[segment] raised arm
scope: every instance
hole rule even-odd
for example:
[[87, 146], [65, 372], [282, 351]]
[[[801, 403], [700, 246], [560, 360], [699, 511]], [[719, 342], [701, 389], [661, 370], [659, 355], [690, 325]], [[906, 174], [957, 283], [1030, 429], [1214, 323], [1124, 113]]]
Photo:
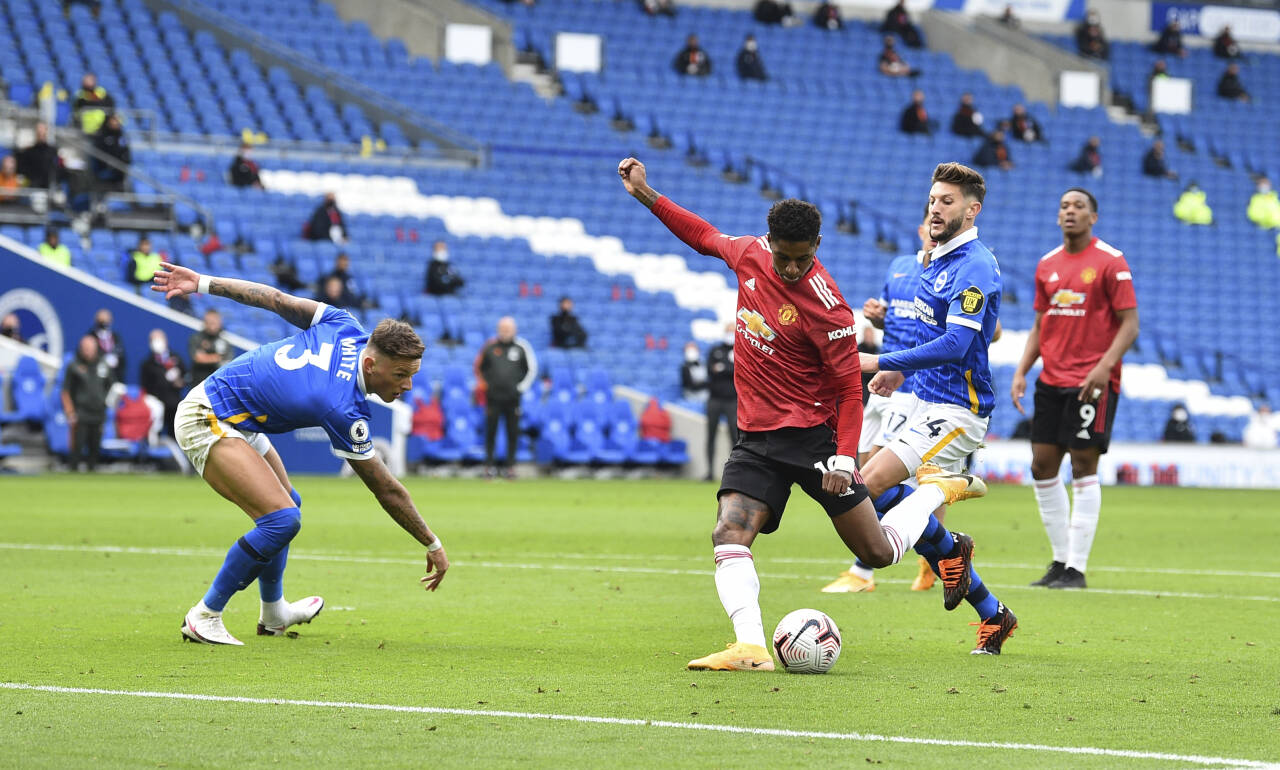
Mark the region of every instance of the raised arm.
[[643, 163], [634, 158], [627, 158], [620, 163], [618, 171], [627, 192], [651, 210], [670, 231], [698, 253], [723, 259], [733, 267], [732, 253], [726, 247], [736, 239], [723, 235], [713, 226], [697, 215], [679, 206], [647, 185], [647, 173]]
[[427, 573], [421, 580], [427, 591], [435, 591], [449, 567], [448, 558], [440, 540], [427, 525], [418, 512], [408, 492], [377, 456], [368, 459], [358, 460], [347, 460], [349, 464], [393, 520], [427, 549]]
[[205, 293], [229, 298], [245, 305], [267, 309], [277, 314], [290, 323], [302, 329], [310, 328], [320, 306], [319, 302], [290, 295], [274, 287], [245, 280], [212, 276], [204, 276], [184, 267], [163, 262], [154, 275], [152, 290], [164, 293], [166, 299], [196, 293]]

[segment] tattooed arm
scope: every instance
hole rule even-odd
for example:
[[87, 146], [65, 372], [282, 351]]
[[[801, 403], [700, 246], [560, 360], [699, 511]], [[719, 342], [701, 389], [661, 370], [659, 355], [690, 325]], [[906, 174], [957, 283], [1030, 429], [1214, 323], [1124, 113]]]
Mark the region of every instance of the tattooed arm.
[[198, 292], [202, 279], [208, 280], [207, 293], [232, 299], [242, 304], [270, 310], [297, 327], [306, 329], [310, 327], [321, 303], [287, 294], [274, 287], [245, 280], [201, 275], [187, 268], [163, 262], [160, 269], [154, 274], [152, 290], [164, 293], [166, 299]]

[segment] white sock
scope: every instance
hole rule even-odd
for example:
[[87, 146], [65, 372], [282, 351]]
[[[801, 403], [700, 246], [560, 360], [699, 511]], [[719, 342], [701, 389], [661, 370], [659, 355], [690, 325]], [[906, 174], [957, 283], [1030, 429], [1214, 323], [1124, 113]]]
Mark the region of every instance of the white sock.
[[873, 579], [874, 574], [874, 570], [868, 567], [859, 566], [856, 562], [850, 567], [849, 571], [856, 576], [869, 581]]
[[717, 590], [721, 603], [733, 624], [737, 641], [765, 647], [764, 631], [759, 603], [759, 582], [750, 548], [739, 545], [721, 545], [714, 548], [716, 565], [715, 580]]
[[1082, 573], [1086, 571], [1089, 554], [1097, 529], [1101, 503], [1101, 487], [1097, 474], [1073, 480], [1073, 502], [1069, 534], [1069, 546], [1066, 564], [1068, 568], [1073, 568]]
[[914, 546], [921, 536], [928, 523], [929, 515], [945, 502], [945, 494], [939, 487], [926, 483], [907, 497], [885, 515], [881, 521], [882, 529], [893, 549], [894, 555], [892, 563], [897, 564], [906, 552]]
[[260, 619], [267, 620], [280, 621], [284, 619], [288, 608], [289, 603], [282, 598], [273, 602], [262, 601]]
[[1070, 511], [1070, 504], [1065, 486], [1058, 474], [1050, 479], [1034, 480], [1035, 494], [1041, 518], [1050, 541], [1053, 555], [1053, 561], [1065, 563], [1068, 557], [1069, 539], [1068, 531]]
[[216, 615], [220, 615], [221, 611], [215, 611], [209, 608], [201, 599], [193, 610], [198, 613], [208, 613]]

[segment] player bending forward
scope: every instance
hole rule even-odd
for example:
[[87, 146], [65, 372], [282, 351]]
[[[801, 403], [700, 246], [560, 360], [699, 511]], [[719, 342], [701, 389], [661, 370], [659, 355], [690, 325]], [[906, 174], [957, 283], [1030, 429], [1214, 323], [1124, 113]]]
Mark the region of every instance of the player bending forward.
[[[777, 530], [793, 483], [822, 505], [846, 546], [865, 562], [879, 568], [896, 563], [929, 526], [938, 527], [930, 512], [944, 499], [952, 502], [983, 494], [985, 487], [971, 476], [940, 472], [922, 474], [921, 485], [937, 492], [938, 502], [922, 494], [919, 505], [910, 498], [879, 521], [855, 465], [862, 414], [861, 385], [853, 315], [827, 271], [814, 257], [820, 242], [820, 214], [814, 205], [793, 199], [777, 202], [768, 214], [768, 235], [730, 237], [647, 186], [645, 166], [630, 157], [618, 165], [625, 190], [649, 208], [677, 236], [697, 252], [721, 258], [735, 273], [739, 282], [735, 371], [740, 437], [724, 467], [718, 498], [717, 522], [712, 535], [716, 565], [715, 581], [719, 597], [734, 626], [737, 641], [724, 650], [689, 662], [689, 669], [736, 670], [771, 670], [775, 667], [765, 644], [757, 575], [750, 548], [757, 534]], [[966, 553], [956, 555], [968, 571]]]
[[224, 627], [221, 613], [231, 596], [258, 580], [262, 600], [257, 634], [281, 636], [290, 625], [311, 622], [325, 605], [317, 595], [292, 603], [284, 601], [282, 580], [290, 543], [301, 527], [300, 496], [291, 484], [281, 460], [265, 435], [307, 427], [324, 427], [335, 454], [346, 459], [390, 516], [426, 548], [427, 570], [421, 582], [433, 592], [450, 566], [443, 546], [418, 513], [407, 491], [375, 455], [370, 437], [368, 395], [372, 393], [389, 402], [411, 389], [425, 347], [409, 325], [385, 319], [368, 335], [349, 312], [248, 281], [200, 275], [183, 267], [162, 263], [151, 287], [168, 298], [200, 292], [226, 297], [246, 305], [268, 309], [305, 331], [242, 354], [193, 388], [177, 408], [175, 438], [197, 471], [214, 490], [243, 509], [255, 526], [233, 544], [205, 597], [187, 612], [181, 629], [185, 640], [212, 644], [242, 645]]
[[[874, 392], [887, 396], [902, 386], [905, 371], [912, 371], [911, 388], [920, 403], [903, 432], [870, 459], [863, 472], [876, 509], [887, 518], [900, 506], [914, 503], [932, 508], [948, 501], [934, 489], [914, 489], [902, 482], [932, 466], [958, 471], [984, 438], [995, 401], [987, 350], [997, 328], [1002, 279], [994, 255], [979, 241], [975, 222], [985, 199], [985, 182], [980, 173], [955, 162], [936, 166], [928, 199], [928, 236], [938, 243], [923, 260], [915, 295], [914, 347], [879, 356], [862, 354], [862, 371], [879, 371], [867, 386]], [[952, 556], [957, 548], [972, 554], [973, 538], [938, 527], [936, 535], [927, 531], [915, 549], [943, 580], [944, 609], [953, 610], [963, 599], [972, 605], [980, 620], [974, 654], [1000, 654], [1003, 643], [1017, 626], [1016, 617], [989, 590], [967, 562], [962, 570]]]
[[[1021, 401], [1026, 389], [1026, 375], [1039, 356], [1044, 368], [1036, 385], [1031, 435], [1032, 471], [1038, 508], [1052, 547], [1052, 561], [1045, 575], [1031, 585], [1060, 589], [1086, 588], [1087, 561], [1100, 517], [1101, 491], [1097, 471], [1100, 455], [1106, 452], [1120, 394], [1121, 360], [1139, 333], [1137, 304], [1129, 266], [1121, 252], [1092, 234], [1098, 218], [1096, 198], [1082, 188], [1071, 188], [1061, 196], [1058, 217], [1064, 243], [1041, 258], [1035, 274], [1035, 321], [1013, 379], [1010, 394], [1016, 409], [1025, 414]], [[1065, 454], [1071, 453], [1073, 499], [1070, 507], [1059, 471]]]

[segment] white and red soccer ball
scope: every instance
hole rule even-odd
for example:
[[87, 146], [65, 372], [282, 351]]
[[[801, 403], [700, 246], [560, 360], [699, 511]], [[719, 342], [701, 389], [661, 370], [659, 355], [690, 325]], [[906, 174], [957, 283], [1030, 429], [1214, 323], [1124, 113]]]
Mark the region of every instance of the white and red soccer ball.
[[789, 613], [778, 623], [773, 636], [774, 651], [785, 669], [791, 673], [826, 673], [838, 660], [841, 650], [841, 636], [838, 628], [832, 619], [823, 612], [812, 609], [799, 609]]

